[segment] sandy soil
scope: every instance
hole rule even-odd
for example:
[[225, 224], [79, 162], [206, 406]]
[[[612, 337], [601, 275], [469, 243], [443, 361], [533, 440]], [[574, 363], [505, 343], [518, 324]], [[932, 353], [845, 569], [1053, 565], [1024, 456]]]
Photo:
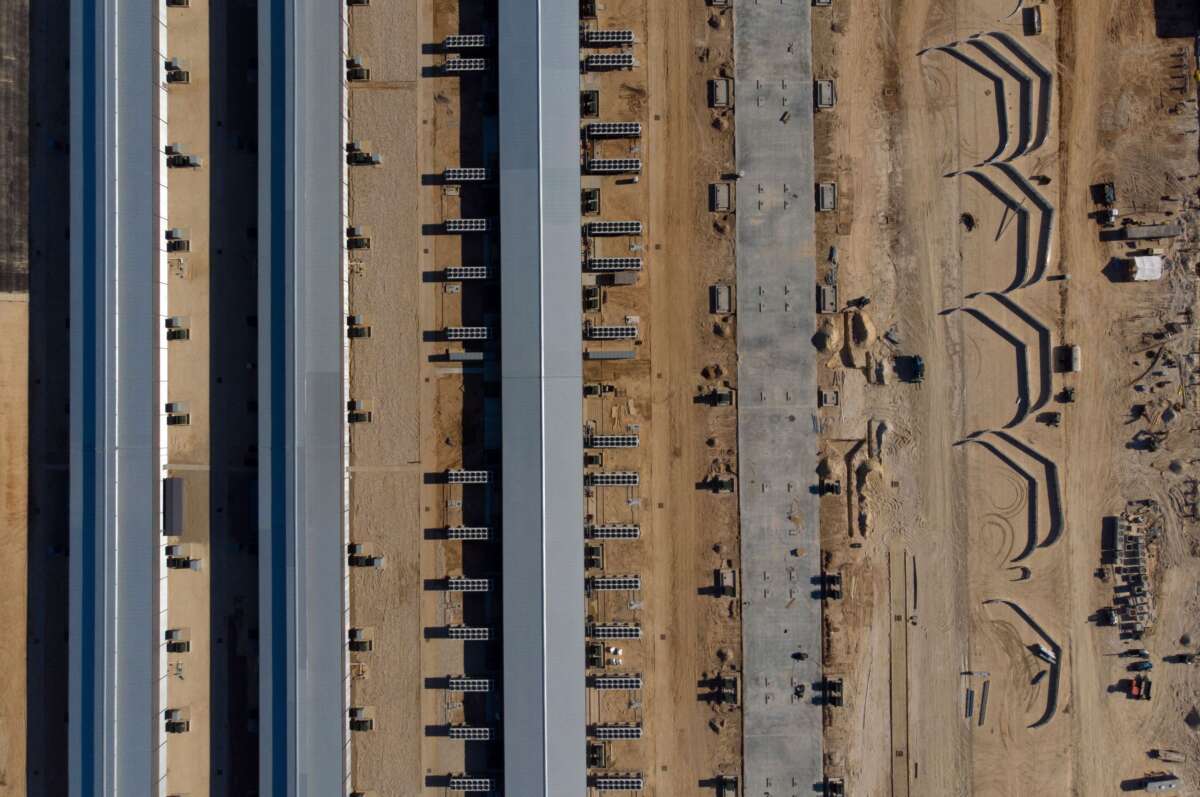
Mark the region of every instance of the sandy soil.
[[[1170, 73], [1187, 74], [1195, 63], [1168, 59], [1184, 40], [1156, 40], [1151, 4], [1042, 4], [1043, 36], [1023, 37], [1007, 2], [914, 0], [901, 8], [856, 2], [814, 13], [815, 73], [838, 80], [839, 106], [817, 118], [818, 176], [840, 181], [842, 207], [818, 222], [818, 247], [838, 246], [840, 297], [870, 296], [868, 312], [878, 333], [893, 329], [896, 342], [875, 352], [925, 356], [925, 384], [874, 386], [839, 353], [821, 383], [840, 390], [840, 407], [824, 411], [825, 454], [839, 466], [848, 495], [823, 499], [822, 524], [827, 556], [846, 580], [844, 600], [826, 607], [828, 667], [848, 674], [846, 707], [833, 715], [826, 737], [830, 776], [846, 778], [847, 793], [883, 793], [905, 738], [909, 765], [901, 788], [924, 794], [1119, 794], [1122, 782], [1161, 768], [1145, 752], [1160, 745], [1195, 752], [1182, 718], [1196, 701], [1195, 671], [1160, 661], [1189, 629], [1187, 610], [1196, 605], [1194, 522], [1171, 516], [1163, 549], [1159, 628], [1150, 638], [1158, 691], [1152, 704], [1133, 703], [1111, 690], [1126, 661], [1103, 657], [1121, 647], [1114, 630], [1096, 628], [1088, 618], [1112, 599], [1111, 585], [1096, 580], [1102, 521], [1130, 499], [1153, 497], [1168, 506], [1186, 506], [1190, 467], [1185, 457], [1176, 474], [1167, 466], [1192, 444], [1186, 407], [1156, 458], [1127, 449], [1129, 404], [1188, 395], [1169, 374], [1150, 400], [1131, 386], [1148, 366], [1140, 339], [1194, 301], [1194, 281], [1181, 269], [1152, 287], [1112, 283], [1102, 270], [1121, 249], [1099, 242], [1087, 185], [1115, 177], [1123, 204], [1148, 221], [1181, 215], [1181, 204], [1160, 199], [1193, 192], [1196, 144], [1194, 90], [1174, 92]], [[1056, 75], [1045, 144], [1012, 162], [1019, 173], [1050, 178], [1039, 190], [1058, 209], [1047, 275], [1070, 273], [1071, 282], [1040, 280], [998, 298], [974, 293], [1005, 290], [1019, 266], [1015, 217], [978, 183], [952, 174], [985, 158], [1000, 142], [992, 83], [941, 52], [920, 52], [985, 31], [1009, 31]], [[1024, 378], [1036, 395], [1043, 343], [1081, 343], [1089, 361], [1081, 374], [1051, 377], [1050, 390], [1077, 387], [1078, 401], [1038, 408], [1065, 414], [1062, 428], [1042, 426], [1019, 403]], [[907, 661], [888, 687], [881, 598], [890, 583], [886, 554], [901, 548], [912, 556]], [[873, 417], [890, 427], [880, 451], [881, 484], [860, 490], [843, 462]], [[883, 705], [906, 670], [906, 722], [890, 733], [862, 707]], [[1028, 647], [1047, 637], [1062, 647], [1056, 696], [1052, 671]], [[1016, 83], [1005, 91], [1010, 141], [1018, 135]], [[868, 507], [870, 525], [861, 539], [855, 509]], [[984, 682], [990, 694], [986, 716], [979, 716]], [[1134, 118], [1154, 132], [1131, 129]]]
[[605, 542], [605, 574], [639, 573], [644, 587], [639, 595], [603, 593], [589, 601], [589, 615], [601, 622], [639, 622], [644, 629], [641, 642], [615, 643], [624, 650], [621, 665], [609, 671], [643, 673], [646, 687], [640, 695], [593, 693], [589, 701], [589, 722], [644, 722], [644, 740], [611, 744], [611, 768], [645, 773], [648, 794], [688, 793], [719, 772], [736, 772], [740, 765], [740, 709], [707, 702], [701, 680], [738, 672], [740, 626], [736, 601], [700, 593], [714, 583], [714, 569], [738, 566], [736, 497], [699, 491], [696, 484], [710, 474], [735, 472], [736, 412], [731, 408], [715, 409], [692, 402], [701, 389], [729, 382], [735, 369], [734, 318], [709, 315], [708, 285], [733, 280], [732, 220], [707, 211], [707, 185], [732, 169], [732, 132], [726, 116], [716, 127], [714, 113], [706, 107], [705, 80], [732, 66], [732, 17], [697, 5], [644, 3], [639, 0], [613, 0], [600, 9], [596, 27], [634, 30], [638, 43], [632, 50], [639, 65], [634, 71], [583, 75], [582, 87], [600, 90], [600, 121], [641, 121], [644, 133], [642, 140], [602, 142], [597, 151], [603, 157], [642, 157], [645, 169], [638, 185], [620, 184], [613, 178], [584, 177], [584, 185], [601, 187], [602, 220], [642, 219], [647, 232], [632, 253], [629, 239], [600, 240], [594, 256], [641, 255], [645, 265], [637, 286], [606, 288], [602, 311], [586, 316], [595, 323], [618, 323], [637, 315], [642, 330], [635, 362], [621, 364], [585, 363], [585, 381], [614, 385], [615, 396], [585, 401], [585, 417], [601, 433], [623, 433], [636, 427], [642, 439], [639, 450], [605, 450], [604, 470], [635, 469], [642, 475], [639, 489], [600, 488], [588, 504], [594, 523], [640, 522], [641, 540]]
[[4, 691], [0, 692], [0, 795], [21, 795], [25, 793], [26, 641], [27, 529], [28, 435], [28, 294], [2, 293], [0, 297], [0, 340], [6, 342], [0, 348], [0, 460], [3, 464], [0, 492], [0, 571], [5, 573], [3, 592], [0, 602], [0, 623], [8, 630], [0, 647], [0, 666], [6, 674]]
[[208, 1], [198, 0], [184, 13], [171, 13], [168, 17], [171, 57], [180, 58], [190, 73], [190, 83], [172, 86], [168, 92], [168, 141], [203, 159], [204, 169], [172, 169], [168, 175], [168, 227], [186, 229], [191, 251], [171, 256], [175, 265], [167, 289], [167, 315], [184, 317], [191, 339], [168, 344], [168, 401], [185, 403], [191, 417], [189, 425], [171, 427], [167, 435], [167, 475], [183, 478], [185, 483], [184, 535], [169, 542], [186, 544], [189, 556], [202, 559], [201, 571], [172, 570], [168, 573], [166, 627], [183, 629], [191, 645], [188, 653], [167, 655], [167, 708], [184, 708], [191, 726], [189, 733], [168, 735], [166, 762], [167, 788], [173, 792], [207, 792], [210, 780], [210, 653], [212, 641], [210, 599], [211, 568], [210, 487], [210, 289], [210, 182], [211, 178]]

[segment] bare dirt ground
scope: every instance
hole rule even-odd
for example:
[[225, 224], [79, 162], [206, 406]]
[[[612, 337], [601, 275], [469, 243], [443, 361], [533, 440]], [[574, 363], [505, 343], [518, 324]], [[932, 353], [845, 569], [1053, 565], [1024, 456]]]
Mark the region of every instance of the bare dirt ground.
[[364, 142], [384, 159], [382, 165], [350, 169], [349, 223], [369, 228], [372, 249], [351, 254], [349, 266], [349, 310], [373, 328], [371, 338], [350, 341], [350, 397], [368, 402], [374, 420], [350, 428], [350, 540], [370, 544], [387, 559], [385, 569], [352, 568], [350, 579], [350, 625], [372, 630], [373, 651], [351, 653], [351, 705], [374, 709], [375, 731], [352, 734], [352, 786], [361, 789], [383, 789], [386, 784], [400, 794], [422, 794], [426, 768], [445, 766], [429, 756], [424, 730], [423, 647], [422, 574], [426, 558], [421, 538], [426, 519], [421, 512], [423, 407], [429, 395], [420, 388], [421, 307], [427, 303], [429, 287], [421, 285], [418, 228], [424, 198], [418, 187], [431, 132], [416, 124], [431, 125], [418, 77], [420, 42], [429, 40], [433, 3], [412, 1], [350, 11], [350, 55], [362, 57], [371, 71], [371, 82], [351, 84], [349, 139]]
[[740, 768], [740, 709], [708, 702], [707, 678], [738, 673], [740, 653], [740, 626], [737, 601], [700, 592], [714, 584], [714, 569], [738, 566], [737, 498], [697, 490], [697, 483], [711, 475], [736, 471], [736, 411], [731, 407], [715, 409], [693, 401], [702, 390], [731, 383], [735, 369], [734, 318], [709, 314], [708, 285], [733, 282], [732, 219], [708, 212], [707, 187], [733, 168], [732, 119], [706, 108], [706, 80], [732, 67], [732, 15], [698, 5], [615, 0], [599, 8], [598, 29], [633, 29], [638, 43], [632, 50], [639, 65], [633, 71], [583, 75], [582, 88], [600, 90], [600, 121], [640, 121], [644, 129], [642, 140], [603, 142], [598, 150], [601, 157], [641, 157], [644, 170], [639, 185], [619, 184], [615, 178], [584, 178], [584, 185], [601, 187], [601, 220], [641, 220], [647, 230], [642, 239], [599, 240], [593, 256], [642, 256], [645, 267], [635, 287], [607, 287], [601, 312], [586, 316], [595, 323], [620, 323], [636, 315], [642, 332], [635, 361], [622, 364], [585, 363], [585, 381], [613, 384], [616, 396], [585, 401], [584, 416], [601, 433], [624, 433], [636, 427], [641, 435], [640, 449], [605, 451], [603, 470], [637, 469], [641, 474], [640, 489], [600, 488], [589, 502], [592, 523], [641, 523], [642, 539], [605, 543], [605, 574], [640, 574], [641, 594], [602, 594], [589, 601], [589, 614], [599, 622], [641, 622], [643, 639], [622, 644], [622, 664], [609, 672], [642, 672], [646, 689], [639, 695], [592, 695], [588, 722], [643, 721], [646, 735], [641, 741], [613, 743], [611, 768], [645, 773], [648, 795], [693, 793], [700, 782]]
[[0, 137], [0, 176], [4, 212], [0, 221], [0, 353], [0, 570], [4, 575], [4, 586], [0, 596], [0, 622], [6, 631], [0, 650], [0, 670], [6, 673], [6, 685], [0, 697], [0, 796], [26, 794], [27, 632], [29, 434], [29, 241], [28, 74], [30, 59], [29, 11], [27, 2], [11, 2], [0, 11], [0, 107], [3, 131]]
[[188, 340], [168, 343], [167, 401], [184, 403], [191, 421], [189, 425], [169, 427], [167, 438], [167, 475], [185, 480], [184, 535], [170, 542], [187, 545], [187, 555], [201, 559], [202, 570], [170, 570], [167, 579], [167, 627], [183, 629], [191, 648], [186, 654], [168, 654], [167, 708], [184, 708], [191, 731], [168, 736], [166, 761], [167, 785], [171, 791], [207, 792], [210, 784], [211, 710], [210, 702], [212, 629], [210, 603], [211, 568], [210, 485], [211, 440], [210, 373], [210, 289], [212, 270], [210, 239], [210, 188], [211, 182], [209, 32], [208, 2], [199, 0], [184, 12], [170, 13], [167, 18], [172, 57], [179, 58], [191, 74], [189, 84], [173, 85], [168, 91], [168, 141], [201, 158], [205, 166], [199, 169], [173, 169], [168, 176], [168, 227], [185, 229], [191, 250], [171, 255], [166, 315], [183, 317], [191, 335]]
[[0, 623], [9, 631], [0, 647], [0, 667], [5, 673], [5, 687], [0, 694], [0, 795], [25, 795], [26, 640], [27, 536], [28, 433], [28, 294], [1, 293], [0, 298], [0, 363], [0, 462], [3, 475], [0, 479], [0, 571], [5, 574], [0, 602]]
[[[1190, 40], [1156, 38], [1153, 3], [1042, 3], [1043, 35], [1023, 36], [1011, 2], [914, 0], [888, 4], [850, 2], [814, 12], [814, 73], [837, 80], [838, 106], [817, 115], [817, 178], [839, 180], [840, 208], [818, 221], [818, 247], [838, 247], [840, 299], [868, 295], [869, 330], [838, 321], [822, 386], [839, 389], [839, 406], [823, 410], [824, 454], [843, 494], [822, 499], [822, 528], [828, 568], [842, 571], [844, 597], [827, 603], [827, 671], [845, 679], [846, 705], [830, 712], [826, 733], [827, 773], [846, 780], [847, 793], [1116, 794], [1130, 781], [1164, 766], [1145, 755], [1153, 747], [1184, 749], [1191, 761], [1172, 769], [1193, 783], [1197, 741], [1183, 719], [1197, 701], [1196, 677], [1186, 665], [1163, 662], [1195, 628], [1186, 618], [1197, 603], [1192, 508], [1190, 394], [1186, 388], [1195, 334], [1181, 334], [1170, 351], [1184, 369], [1139, 379], [1154, 352], [1152, 333], [1194, 302], [1192, 229], [1169, 249], [1168, 279], [1148, 286], [1112, 282], [1104, 268], [1126, 249], [1099, 240], [1088, 185], [1114, 178], [1121, 206], [1142, 221], [1186, 218], [1197, 188], [1194, 59], [1171, 60]], [[1042, 144], [1010, 162], [1018, 173], [1050, 178], [1036, 189], [1057, 209], [1046, 276], [1068, 273], [1071, 281], [1026, 280], [1027, 286], [1005, 291], [1021, 268], [1019, 222], [979, 181], [955, 173], [968, 167], [995, 176], [1002, 168], [976, 165], [1002, 144], [993, 81], [935, 47], [959, 41], [958, 52], [973, 54], [967, 36], [1007, 31], [1055, 75], [1048, 129]], [[1102, 520], [1140, 497], [1168, 506], [1156, 627], [1145, 642], [1155, 663], [1155, 700], [1141, 704], [1113, 690], [1128, 660], [1104, 657], [1122, 648], [1115, 630], [1088, 621], [1112, 599], [1112, 584], [1097, 580]], [[924, 384], [868, 384], [874, 359], [923, 354], [927, 368]], [[1131, 451], [1131, 404], [1160, 407], [1177, 403], [1171, 422], [1141, 420], [1142, 427], [1169, 433], [1158, 452]], [[1081, 374], [1041, 376], [1045, 344], [1079, 343], [1087, 357]], [[906, 701], [887, 677], [898, 623], [907, 623]], [[887, 617], [898, 601], [887, 558], [908, 551], [907, 618]], [[1037, 410], [1064, 413], [1060, 429], [1035, 422], [1039, 392], [1077, 388], [1074, 404], [1047, 399]], [[1018, 84], [1008, 80], [1002, 102], [1008, 114], [1008, 152], [1020, 134]], [[1029, 647], [1049, 639], [1062, 648], [1056, 668], [1046, 665]], [[863, 454], [871, 418], [888, 426], [875, 455]], [[880, 721], [880, 705], [906, 711], [903, 723]], [[1010, 189], [1031, 218], [1030, 240], [1038, 235], [1031, 200]], [[905, 779], [887, 785], [899, 766]]]

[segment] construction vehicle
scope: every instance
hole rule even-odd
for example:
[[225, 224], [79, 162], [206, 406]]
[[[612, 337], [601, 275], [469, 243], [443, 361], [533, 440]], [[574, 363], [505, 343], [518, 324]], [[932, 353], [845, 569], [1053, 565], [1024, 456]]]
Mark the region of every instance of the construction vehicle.
[[1169, 763], [1181, 763], [1185, 761], [1186, 757], [1182, 752], [1172, 749], [1161, 748], [1152, 751], [1150, 756], [1157, 760]]
[[1057, 663], [1057, 658], [1054, 652], [1039, 643], [1035, 643], [1029, 647], [1031, 651], [1035, 655], [1048, 663], [1053, 664]]
[[1135, 700], [1151, 700], [1152, 681], [1147, 677], [1139, 675], [1128, 682], [1127, 693], [1127, 698]]
[[1135, 649], [1131, 649], [1120, 652], [1118, 656], [1122, 658], [1149, 658], [1149, 653], [1146, 649], [1140, 648]]
[[1182, 784], [1179, 778], [1173, 774], [1168, 772], [1154, 772], [1146, 776], [1142, 781], [1142, 789], [1147, 792], [1151, 792], [1155, 793], [1180, 790]]
[[1050, 427], [1056, 428], [1060, 426], [1062, 421], [1062, 412], [1052, 411], [1054, 412], [1044, 412], [1038, 414], [1036, 420]]

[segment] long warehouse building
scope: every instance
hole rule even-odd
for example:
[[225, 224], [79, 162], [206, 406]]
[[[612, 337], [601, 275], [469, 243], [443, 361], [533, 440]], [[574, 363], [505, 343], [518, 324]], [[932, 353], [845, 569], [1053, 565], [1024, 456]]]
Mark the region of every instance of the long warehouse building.
[[343, 270], [345, 221], [344, 174], [344, 4], [315, 0], [263, 0], [259, 7], [259, 350], [260, 794], [324, 797], [345, 792], [348, 717], [347, 712], [345, 461]]
[[69, 788], [72, 797], [160, 793], [165, 762], [165, 731], [160, 717], [166, 684], [160, 616], [166, 609], [160, 489], [164, 460], [166, 347], [162, 321], [165, 301], [165, 97], [159, 75], [166, 36], [161, 6], [129, 0], [72, 0], [70, 8], [71, 175], [70, 210], [70, 405]]
[[498, 7], [501, 230], [504, 655], [504, 778], [507, 795], [581, 797], [586, 793], [583, 549], [582, 351], [579, 261], [580, 233], [578, 3], [569, 2], [505, 2]]

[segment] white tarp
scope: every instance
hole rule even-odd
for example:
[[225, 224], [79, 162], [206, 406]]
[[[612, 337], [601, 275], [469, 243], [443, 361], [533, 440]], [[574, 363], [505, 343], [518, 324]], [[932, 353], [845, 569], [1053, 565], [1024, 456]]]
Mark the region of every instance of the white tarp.
[[1161, 279], [1163, 272], [1163, 260], [1162, 256], [1135, 256], [1129, 259], [1129, 277], [1135, 281], [1149, 281]]

